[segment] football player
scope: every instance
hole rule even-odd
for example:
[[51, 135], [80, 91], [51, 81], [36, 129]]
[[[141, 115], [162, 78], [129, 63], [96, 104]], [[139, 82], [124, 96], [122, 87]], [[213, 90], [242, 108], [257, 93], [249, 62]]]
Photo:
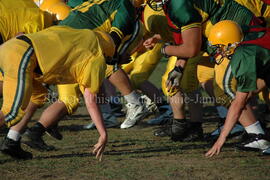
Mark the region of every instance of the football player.
[[[258, 81], [259, 79], [263, 80], [268, 88], [270, 87], [270, 77], [269, 73], [270, 69], [270, 60], [269, 56], [270, 52], [270, 47], [269, 43], [270, 35], [270, 28], [255, 27], [241, 28], [236, 22], [228, 20], [218, 22], [212, 27], [208, 39], [210, 48], [213, 48], [212, 56], [213, 55], [218, 66], [225, 61], [228, 66], [225, 66], [226, 70], [225, 76], [223, 76], [224, 80], [235, 78], [236, 84], [234, 90], [231, 88], [231, 84], [227, 80], [225, 92], [233, 97], [225, 122], [224, 126], [218, 139], [211, 149], [205, 155], [211, 157], [216, 154], [219, 154], [222, 147], [225, 142], [227, 137], [235, 123], [239, 120], [244, 127], [249, 137], [247, 141], [237, 146], [245, 150], [261, 150], [268, 155], [269, 153], [270, 142], [266, 140], [265, 133], [261, 127], [259, 121], [257, 121], [248, 104], [248, 99], [252, 96], [253, 92], [259, 88]], [[242, 116], [247, 116], [248, 114], [249, 118], [239, 118]]]
[[[224, 19], [232, 19], [242, 24], [246, 24], [250, 25], [257, 24], [262, 24], [262, 21], [254, 16], [249, 9], [241, 5], [235, 1], [231, 1], [219, 2], [210, 0], [196, 1], [184, 1], [186, 0], [179, 1], [173, 0], [169, 1], [165, 0], [147, 0], [148, 4], [154, 9], [163, 9], [168, 19], [168, 23], [174, 33], [175, 45], [166, 44], [162, 49], [162, 53], [166, 56], [177, 56], [179, 60], [172, 66], [172, 70], [168, 70], [167, 88], [175, 93], [179, 91], [179, 81], [182, 77], [184, 68], [189, 61], [193, 60], [195, 67], [201, 58], [198, 58], [196, 63], [196, 58], [190, 59], [187, 61], [188, 58], [193, 57], [199, 54], [205, 42], [202, 38], [208, 36], [210, 27], [217, 22]], [[185, 133], [186, 127], [187, 126], [184, 122], [184, 115], [183, 118], [173, 122], [172, 134], [174, 134], [174, 129], [177, 129]], [[144, 43], [146, 47], [151, 48], [155, 43], [161, 39], [157, 34]], [[186, 16], [182, 16], [179, 12], [183, 12]], [[197, 74], [194, 71], [190, 76]]]
[[[117, 49], [114, 56], [108, 64], [111, 64], [107, 67], [106, 76], [113, 85], [117, 87], [124, 97], [127, 102], [127, 113], [125, 121], [121, 124], [121, 128], [129, 128], [135, 125], [138, 121], [143, 119], [148, 113], [146, 108], [140, 101], [139, 95], [134, 91], [130, 84], [128, 77], [122, 69], [118, 68], [116, 64], [118, 59], [123, 59], [126, 53], [132, 53], [132, 51], [139, 43], [143, 34], [138, 21], [136, 23], [135, 10], [130, 1], [120, 0], [106, 0], [104, 1], [86, 2], [72, 10], [67, 18], [60, 22], [60, 25], [69, 26], [78, 29], [90, 29], [108, 32], [114, 41]], [[43, 113], [39, 121], [27, 131], [28, 143], [31, 147], [35, 147], [42, 150], [46, 149], [50, 150], [51, 148], [46, 145], [42, 139], [43, 133], [46, 129], [58, 122], [64, 115], [73, 113], [76, 109], [79, 103], [78, 84], [66, 84], [64, 85], [58, 85], [58, 89], [60, 101], [54, 103], [47, 108]]]
[[[33, 82], [38, 83], [56, 84], [67, 83], [78, 83], [81, 91], [83, 93], [86, 105], [90, 115], [95, 123], [100, 136], [98, 142], [94, 147], [93, 153], [96, 153], [97, 158], [101, 158], [103, 152], [107, 141], [107, 134], [104, 126], [102, 117], [96, 102], [96, 95], [105, 76], [106, 64], [106, 59], [110, 59], [114, 55], [115, 47], [114, 41], [108, 34], [101, 32], [96, 32], [86, 29], [82, 30], [78, 30], [64, 26], [54, 26], [36, 33], [19, 36], [8, 41], [0, 47], [1, 69], [4, 75], [3, 92], [3, 105], [0, 112], [1, 116], [1, 122], [4, 120], [8, 127], [12, 127], [20, 121], [24, 115], [24, 111], [29, 102], [31, 95], [35, 90], [35, 86], [33, 86]], [[23, 150], [20, 145], [20, 134], [16, 131], [10, 130], [2, 143], [1, 148], [2, 153], [7, 154], [15, 158], [22, 159], [28, 159], [32, 158], [32, 154]], [[13, 63], [10, 63], [11, 58]]]

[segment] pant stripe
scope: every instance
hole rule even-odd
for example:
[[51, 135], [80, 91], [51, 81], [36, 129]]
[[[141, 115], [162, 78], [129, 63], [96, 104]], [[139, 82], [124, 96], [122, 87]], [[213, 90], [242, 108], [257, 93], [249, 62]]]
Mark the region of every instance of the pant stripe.
[[231, 81], [233, 76], [232, 75], [231, 67], [229, 64], [226, 70], [224, 80], [223, 79], [224, 92], [227, 94], [233, 99], [235, 98], [235, 94], [233, 90], [231, 88]]
[[16, 118], [19, 109], [21, 104], [24, 97], [25, 83], [25, 79], [26, 73], [25, 73], [31, 57], [33, 53], [34, 52], [32, 47], [29, 47], [24, 54], [20, 63], [19, 69], [18, 72], [18, 83], [17, 87], [16, 92], [11, 110], [6, 116], [5, 121], [8, 122], [9, 122]]

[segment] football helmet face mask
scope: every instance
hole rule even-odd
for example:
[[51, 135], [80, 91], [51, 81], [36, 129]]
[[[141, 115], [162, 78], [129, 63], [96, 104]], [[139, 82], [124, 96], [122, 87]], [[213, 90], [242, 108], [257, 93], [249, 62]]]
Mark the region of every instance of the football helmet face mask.
[[208, 47], [209, 45], [211, 51], [210, 55], [215, 59], [215, 63], [217, 64], [221, 64], [225, 57], [226, 58], [231, 59], [233, 53], [234, 53], [235, 49], [243, 39], [243, 34], [241, 28], [236, 22], [228, 20], [224, 20], [219, 22], [212, 27], [209, 34], [208, 41]]
[[149, 6], [150, 7], [154, 10], [157, 11], [161, 11], [163, 7], [169, 0], [147, 0], [147, 3]]

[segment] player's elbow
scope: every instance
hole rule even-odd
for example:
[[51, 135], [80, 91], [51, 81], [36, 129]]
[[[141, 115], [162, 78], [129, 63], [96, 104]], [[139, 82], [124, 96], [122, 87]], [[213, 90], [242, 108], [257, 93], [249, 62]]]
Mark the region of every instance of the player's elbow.
[[198, 55], [200, 51], [200, 49], [198, 48], [189, 48], [188, 50], [187, 48], [186, 54], [187, 58], [192, 58]]
[[198, 55], [200, 51], [199, 49], [191, 49], [189, 53], [189, 58], [192, 58]]

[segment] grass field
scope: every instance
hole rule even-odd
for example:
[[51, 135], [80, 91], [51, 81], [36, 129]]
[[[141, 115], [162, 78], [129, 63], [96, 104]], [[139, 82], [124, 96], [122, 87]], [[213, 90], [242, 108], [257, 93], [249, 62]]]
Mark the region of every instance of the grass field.
[[[153, 136], [153, 130], [157, 127], [151, 126], [147, 126], [145, 122], [147, 119], [133, 128], [125, 130], [116, 129], [108, 129], [109, 137], [108, 145], [102, 162], [98, 162], [91, 153], [92, 146], [96, 143], [98, 135], [96, 130], [91, 130], [87, 131], [81, 129], [82, 125], [89, 123], [89, 117], [84, 107], [79, 107], [78, 111], [72, 116], [66, 117], [60, 124], [60, 129], [64, 136], [63, 141], [57, 141], [47, 135], [43, 136], [47, 143], [56, 147], [57, 151], [45, 152], [41, 152], [33, 150], [23, 145], [23, 148], [32, 152], [34, 156], [33, 160], [21, 161], [17, 161], [1, 154], [0, 157], [0, 180], [13, 179], [33, 180], [44, 179], [88, 179], [102, 179], [107, 180], [111, 179], [120, 180], [124, 179], [131, 180], [136, 179], [140, 180], [157, 179], [163, 180], [168, 179], [240, 179], [252, 179], [256, 180], [265, 179], [270, 179], [270, 157], [260, 156], [258, 152], [245, 152], [239, 151], [234, 148], [234, 144], [237, 140], [229, 140], [223, 149], [220, 155], [210, 159], [204, 157], [204, 154], [210, 146], [209, 142], [205, 142], [183, 143], [170, 141], [169, 138], [159, 138]], [[206, 105], [204, 116], [205, 121], [204, 126], [205, 133], [212, 131], [217, 126], [217, 119], [212, 107]], [[32, 124], [38, 119], [42, 109], [33, 117]], [[159, 82], [160, 75], [150, 77], [152, 81]], [[161, 73], [164, 69], [162, 63], [157, 71]], [[4, 137], [5, 133], [1, 131], [1, 139]]]

